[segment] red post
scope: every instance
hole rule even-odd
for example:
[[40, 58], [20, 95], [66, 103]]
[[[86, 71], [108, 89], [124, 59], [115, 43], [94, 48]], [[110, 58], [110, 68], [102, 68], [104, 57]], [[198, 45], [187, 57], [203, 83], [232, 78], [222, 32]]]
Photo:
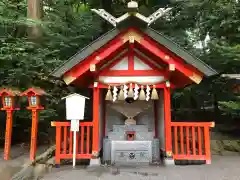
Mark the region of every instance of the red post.
[[159, 122], [158, 117], [159, 119], [158, 112], [158, 100], [155, 100], [153, 101], [154, 105], [153, 103], [154, 107], [154, 115], [155, 129], [155, 138], [158, 138], [158, 123], [159, 125], [158, 120]]
[[208, 126], [204, 126], [204, 142], [205, 148], [206, 160], [206, 164], [211, 164], [211, 159], [210, 144], [210, 137], [209, 128]]
[[56, 166], [59, 166], [60, 164], [60, 160], [61, 146], [61, 126], [56, 126], [56, 145], [55, 156], [55, 160]]
[[98, 87], [94, 87], [93, 90], [93, 145], [92, 152], [94, 155], [94, 156], [98, 154], [99, 148], [99, 110], [100, 94], [100, 89]]
[[171, 102], [170, 88], [166, 87], [164, 89], [164, 111], [165, 127], [165, 147], [166, 155], [170, 157], [172, 157], [172, 142], [171, 125], [171, 105], [170, 100]]
[[9, 157], [11, 145], [12, 131], [12, 110], [6, 110], [7, 116], [6, 121], [6, 125], [5, 140], [4, 155], [4, 160], [9, 160]]
[[27, 109], [32, 111], [32, 120], [31, 137], [30, 154], [30, 159], [31, 161], [35, 161], [37, 145], [38, 124], [38, 111], [43, 109], [45, 108], [40, 105], [40, 96], [45, 95], [46, 95], [46, 92], [39, 88], [30, 88], [23, 92], [22, 92], [20, 96], [26, 96], [28, 99], [29, 107], [28, 105]]
[[38, 114], [37, 109], [32, 109], [32, 121], [31, 136], [30, 156], [30, 160], [33, 161], [35, 160], [36, 154], [37, 141], [38, 125]]

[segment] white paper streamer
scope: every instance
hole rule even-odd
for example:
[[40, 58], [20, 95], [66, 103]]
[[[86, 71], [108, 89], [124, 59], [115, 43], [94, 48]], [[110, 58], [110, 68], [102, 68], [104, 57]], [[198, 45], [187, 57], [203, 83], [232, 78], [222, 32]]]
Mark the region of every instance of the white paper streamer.
[[128, 95], [128, 86], [124, 85], [124, 89], [123, 87], [124, 93], [124, 98], [126, 99]]
[[114, 86], [113, 91], [113, 101], [114, 103], [117, 99], [117, 94], [118, 88], [117, 90], [116, 86]]
[[149, 86], [147, 84], [146, 91], [146, 101], [149, 101], [150, 97], [150, 90], [151, 90]]
[[138, 89], [139, 91], [139, 87], [136, 83], [135, 85], [134, 94], [134, 100], [137, 100], [139, 95]]

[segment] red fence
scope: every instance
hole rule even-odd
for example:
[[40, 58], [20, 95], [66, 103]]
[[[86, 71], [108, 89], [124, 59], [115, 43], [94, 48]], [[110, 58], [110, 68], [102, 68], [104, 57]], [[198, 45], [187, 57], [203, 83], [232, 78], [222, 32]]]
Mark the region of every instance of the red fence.
[[[211, 163], [210, 144], [210, 127], [214, 127], [214, 123], [210, 122], [199, 123], [195, 122], [171, 122], [172, 133], [173, 145], [173, 158], [176, 160], [206, 160], [207, 165]], [[56, 164], [60, 164], [61, 159], [73, 159], [73, 134], [70, 130], [70, 122], [52, 122], [50, 125], [56, 127], [56, 149], [55, 156]], [[76, 142], [77, 142], [76, 155], [76, 159], [92, 159], [92, 148], [93, 122], [80, 122], [80, 129], [77, 133]]]
[[[73, 132], [70, 131], [70, 122], [51, 122], [51, 126], [55, 126], [56, 128], [56, 145], [55, 160], [57, 165], [59, 165], [61, 159], [69, 159], [73, 158]], [[91, 159], [92, 155], [92, 132], [93, 122], [80, 122], [80, 128], [78, 133], [77, 131], [76, 142], [76, 159]]]
[[210, 145], [210, 127], [214, 127], [214, 123], [212, 122], [204, 122], [200, 123], [196, 122], [171, 122], [172, 131], [173, 145], [173, 158], [176, 160], [206, 160], [206, 164], [210, 164], [211, 162]]

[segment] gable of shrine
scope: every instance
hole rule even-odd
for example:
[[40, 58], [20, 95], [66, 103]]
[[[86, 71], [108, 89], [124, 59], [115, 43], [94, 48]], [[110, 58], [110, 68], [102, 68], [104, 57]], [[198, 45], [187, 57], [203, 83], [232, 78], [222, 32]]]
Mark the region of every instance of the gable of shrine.
[[[147, 26], [139, 29], [137, 25], [123, 28], [116, 27], [80, 51], [52, 73], [53, 76], [60, 77], [68, 84], [80, 85], [86, 87], [96, 81], [106, 84], [113, 83], [118, 83], [123, 84], [129, 82], [133, 82], [145, 84], [152, 84], [161, 83], [165, 81], [169, 81], [176, 87], [182, 87], [194, 83], [200, 83], [204, 77], [215, 75], [216, 71], [211, 68], [203, 62], [186, 51], [168, 38]], [[93, 81], [89, 81], [90, 78]]]

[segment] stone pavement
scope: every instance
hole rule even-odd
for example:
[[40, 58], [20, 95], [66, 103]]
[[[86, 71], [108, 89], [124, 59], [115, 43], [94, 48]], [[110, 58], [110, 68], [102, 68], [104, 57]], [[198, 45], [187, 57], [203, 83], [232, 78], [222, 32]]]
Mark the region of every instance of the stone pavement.
[[240, 180], [240, 156], [226, 156], [228, 157], [220, 156], [214, 156], [213, 161], [211, 165], [180, 166], [164, 167], [138, 167], [131, 167], [109, 168], [105, 167], [91, 168], [86, 169], [79, 167], [73, 169], [69, 166], [63, 166], [58, 169], [54, 169], [51, 173], [46, 175], [42, 180], [146, 180], [207, 180]]

